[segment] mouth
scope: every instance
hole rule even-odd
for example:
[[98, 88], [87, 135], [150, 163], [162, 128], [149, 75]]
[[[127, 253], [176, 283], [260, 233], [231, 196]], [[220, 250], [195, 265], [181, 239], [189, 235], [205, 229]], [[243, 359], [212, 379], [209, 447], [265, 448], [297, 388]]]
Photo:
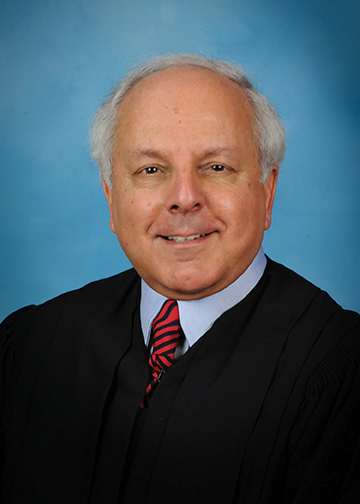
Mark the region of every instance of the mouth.
[[189, 241], [193, 241], [203, 237], [207, 236], [212, 233], [208, 233], [206, 234], [196, 234], [188, 236], [162, 236], [165, 240], [172, 241], [178, 243], [186, 242]]

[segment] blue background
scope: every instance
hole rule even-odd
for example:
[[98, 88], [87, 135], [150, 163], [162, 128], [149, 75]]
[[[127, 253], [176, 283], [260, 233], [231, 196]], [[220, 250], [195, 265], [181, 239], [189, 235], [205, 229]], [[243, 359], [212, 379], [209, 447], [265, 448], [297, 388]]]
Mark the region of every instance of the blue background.
[[126, 269], [129, 265], [108, 225], [109, 218], [96, 167], [89, 156], [88, 129], [92, 116], [106, 94], [130, 66], [154, 55], [172, 52], [193, 52], [238, 62], [249, 72], [258, 87], [278, 109], [284, 121], [288, 136], [288, 151], [279, 182], [271, 229], [265, 235], [265, 250], [272, 258], [284, 263], [327, 291], [342, 305], [359, 311], [360, 307], [359, 223], [360, 219], [359, 121], [360, 109], [360, 2], [331, 0], [152, 0], [0, 0], [0, 158], [1, 168], [0, 201], [1, 222], [0, 275], [0, 318], [25, 304], [41, 302], [63, 292]]

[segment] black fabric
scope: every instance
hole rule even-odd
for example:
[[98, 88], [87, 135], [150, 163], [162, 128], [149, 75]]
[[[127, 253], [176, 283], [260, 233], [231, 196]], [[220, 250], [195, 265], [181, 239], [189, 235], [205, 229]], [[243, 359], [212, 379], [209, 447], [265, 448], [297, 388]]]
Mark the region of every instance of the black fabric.
[[130, 271], [67, 294], [38, 307], [29, 307], [10, 316], [2, 325], [1, 412], [6, 452], [4, 465], [3, 502], [36, 504], [55, 503], [102, 503], [151, 504], [210, 503], [342, 504], [360, 501], [360, 371], [360, 316], [342, 310], [329, 296], [287, 269], [269, 260], [263, 278], [245, 299], [217, 320], [211, 330], [168, 370], [158, 387], [145, 414], [139, 414], [139, 406], [149, 377], [147, 350], [144, 346], [139, 321], [140, 282], [135, 272]]
[[107, 399], [107, 403], [102, 416], [101, 434], [98, 441], [97, 460], [95, 461], [90, 503], [105, 503], [116, 502], [122, 479], [125, 486], [131, 462], [133, 447], [137, 439], [137, 429], [140, 429], [143, 416], [140, 409], [140, 399], [136, 408], [133, 402], [133, 397], [143, 397], [149, 378], [148, 361], [149, 353], [145, 346], [140, 326], [139, 315], [138, 308], [133, 315], [133, 323], [131, 344], [117, 366], [114, 374], [113, 381]]

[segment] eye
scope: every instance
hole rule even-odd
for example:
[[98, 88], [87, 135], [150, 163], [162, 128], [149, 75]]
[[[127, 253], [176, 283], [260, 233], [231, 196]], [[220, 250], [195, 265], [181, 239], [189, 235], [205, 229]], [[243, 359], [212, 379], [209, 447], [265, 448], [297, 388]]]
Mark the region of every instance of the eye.
[[149, 166], [151, 167], [146, 167], [144, 170], [145, 173], [148, 174], [153, 174], [158, 172], [159, 170], [158, 168], [154, 166]]
[[212, 170], [218, 172], [226, 170], [226, 167], [220, 164], [213, 164], [215, 165], [211, 165], [210, 168]]

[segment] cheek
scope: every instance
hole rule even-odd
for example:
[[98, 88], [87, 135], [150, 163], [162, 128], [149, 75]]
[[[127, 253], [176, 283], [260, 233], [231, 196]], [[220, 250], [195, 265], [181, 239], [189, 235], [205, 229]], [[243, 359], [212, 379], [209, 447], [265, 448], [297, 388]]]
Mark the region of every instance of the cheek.
[[233, 191], [230, 193], [228, 192], [221, 197], [217, 199], [214, 208], [216, 208], [218, 212], [221, 212], [222, 218], [227, 221], [228, 225], [238, 225], [241, 221], [245, 219], [252, 205], [248, 203], [250, 203], [249, 194], [242, 191]]
[[226, 222], [228, 229], [233, 231], [236, 235], [235, 238], [239, 239], [244, 238], [244, 235], [255, 233], [261, 229], [262, 232], [265, 218], [265, 210], [264, 199], [260, 193], [256, 193], [253, 191], [249, 190], [247, 191], [234, 191], [230, 196], [229, 194], [218, 202], [221, 206], [221, 213], [223, 218]]
[[126, 239], [132, 241], [137, 240], [141, 231], [147, 228], [155, 217], [155, 205], [151, 198], [141, 194], [132, 194], [128, 191], [125, 191], [117, 195], [116, 201], [114, 201], [113, 208], [114, 223], [119, 237], [133, 233], [135, 236], [126, 236]]

